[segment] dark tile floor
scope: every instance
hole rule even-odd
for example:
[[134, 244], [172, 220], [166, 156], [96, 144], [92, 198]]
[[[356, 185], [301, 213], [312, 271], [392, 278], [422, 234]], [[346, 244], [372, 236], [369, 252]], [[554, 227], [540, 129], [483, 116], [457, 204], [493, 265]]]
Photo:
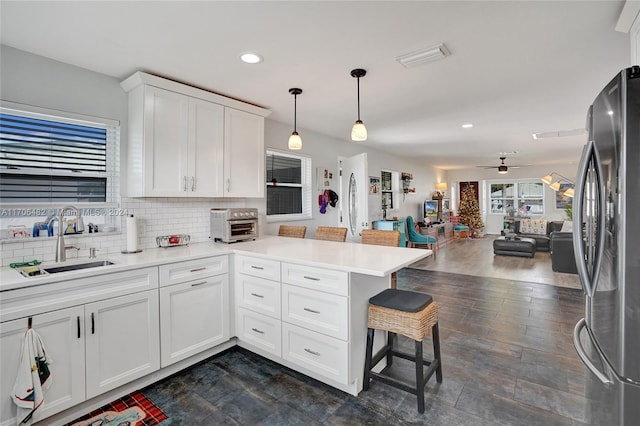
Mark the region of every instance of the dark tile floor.
[[[231, 424], [254, 425], [376, 425], [419, 424], [442, 425], [584, 425], [584, 370], [572, 346], [571, 334], [573, 326], [581, 316], [584, 301], [581, 291], [527, 282], [467, 276], [442, 272], [405, 269], [399, 272], [399, 287], [431, 293], [439, 305], [444, 382], [438, 386], [434, 378], [427, 384], [426, 409], [422, 416], [417, 412], [415, 396], [376, 382], [369, 391], [353, 397], [242, 349], [232, 349], [143, 390], [144, 394], [161, 408], [169, 417], [162, 425], [216, 425]], [[413, 365], [403, 360], [394, 361], [392, 373], [400, 377], [413, 378]], [[431, 340], [426, 340], [425, 356], [432, 354]], [[404, 340], [402, 344], [412, 349], [411, 342]]]

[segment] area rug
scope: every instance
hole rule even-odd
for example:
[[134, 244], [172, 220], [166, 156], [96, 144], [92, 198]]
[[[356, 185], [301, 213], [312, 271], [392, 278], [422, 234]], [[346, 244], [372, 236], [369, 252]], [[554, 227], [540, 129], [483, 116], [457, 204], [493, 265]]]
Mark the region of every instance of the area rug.
[[149, 400], [140, 392], [135, 392], [110, 403], [86, 415], [79, 418], [64, 426], [155, 426], [168, 418], [164, 412]]

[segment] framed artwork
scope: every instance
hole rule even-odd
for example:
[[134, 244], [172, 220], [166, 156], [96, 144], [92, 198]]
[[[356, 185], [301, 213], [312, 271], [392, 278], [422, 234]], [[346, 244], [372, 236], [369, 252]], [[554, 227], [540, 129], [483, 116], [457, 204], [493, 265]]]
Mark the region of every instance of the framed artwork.
[[572, 185], [568, 183], [562, 183], [560, 184], [560, 188], [556, 193], [556, 209], [563, 209], [569, 204], [571, 204], [571, 197], [566, 197], [568, 196], [563, 195], [565, 191], [573, 186], [574, 185]]
[[442, 201], [442, 211], [445, 212], [449, 211], [450, 209], [450, 204], [449, 199], [443, 198]]
[[370, 182], [369, 189], [369, 194], [376, 194], [380, 193], [380, 177], [370, 176], [369, 178]]

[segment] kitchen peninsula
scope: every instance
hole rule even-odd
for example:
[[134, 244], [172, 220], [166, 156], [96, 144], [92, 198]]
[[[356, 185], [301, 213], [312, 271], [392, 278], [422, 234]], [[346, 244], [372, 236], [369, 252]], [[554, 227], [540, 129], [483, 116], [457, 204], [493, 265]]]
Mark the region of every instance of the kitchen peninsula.
[[0, 274], [0, 324], [2, 383], [0, 390], [1, 425], [9, 424], [16, 411], [8, 396], [13, 385], [22, 336], [31, 317], [36, 331], [40, 333], [55, 364], [52, 368], [55, 379], [47, 393], [45, 406], [39, 414], [43, 424], [59, 424], [132, 391], [141, 388], [237, 344], [263, 356], [356, 396], [362, 388], [368, 298], [389, 286], [391, 273], [431, 254], [431, 250], [388, 247], [268, 236], [255, 241], [234, 244], [206, 243], [163, 249], [149, 249], [137, 254], [107, 256], [113, 265], [30, 278], [24, 277], [15, 270], [3, 268]]

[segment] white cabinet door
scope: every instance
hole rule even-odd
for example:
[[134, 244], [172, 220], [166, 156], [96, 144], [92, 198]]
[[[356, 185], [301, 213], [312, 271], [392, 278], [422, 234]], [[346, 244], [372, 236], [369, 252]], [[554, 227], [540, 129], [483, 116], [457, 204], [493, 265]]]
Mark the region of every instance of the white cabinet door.
[[101, 301], [85, 305], [86, 353], [86, 381], [87, 397], [88, 399], [148, 374], [159, 369], [160, 361], [158, 302], [158, 290], [152, 290]]
[[144, 95], [144, 122], [143, 141], [133, 141], [134, 144], [143, 142], [142, 159], [129, 158], [130, 167], [143, 167], [144, 196], [184, 196], [189, 185], [188, 156], [188, 124], [189, 98], [177, 93], [146, 85]]
[[161, 358], [161, 366], [165, 367], [200, 352], [225, 342], [230, 339], [229, 302], [229, 279], [227, 274], [206, 278], [160, 288]]
[[228, 197], [251, 197], [262, 198], [265, 194], [265, 161], [264, 138], [264, 117], [226, 107], [225, 112], [225, 131], [224, 160], [225, 182], [224, 195]]
[[189, 106], [189, 133], [187, 195], [197, 197], [223, 197], [223, 145], [224, 107], [213, 103], [197, 99], [191, 99]]
[[[45, 393], [44, 405], [37, 410], [34, 416], [35, 421], [62, 411], [85, 400], [85, 371], [84, 332], [83, 328], [84, 308], [79, 306], [33, 316], [33, 327], [42, 338], [50, 365], [51, 377], [51, 384]], [[14, 384], [25, 332], [27, 328], [27, 318], [0, 323], [0, 392], [0, 425], [15, 425], [16, 408], [11, 399], [11, 393]]]

